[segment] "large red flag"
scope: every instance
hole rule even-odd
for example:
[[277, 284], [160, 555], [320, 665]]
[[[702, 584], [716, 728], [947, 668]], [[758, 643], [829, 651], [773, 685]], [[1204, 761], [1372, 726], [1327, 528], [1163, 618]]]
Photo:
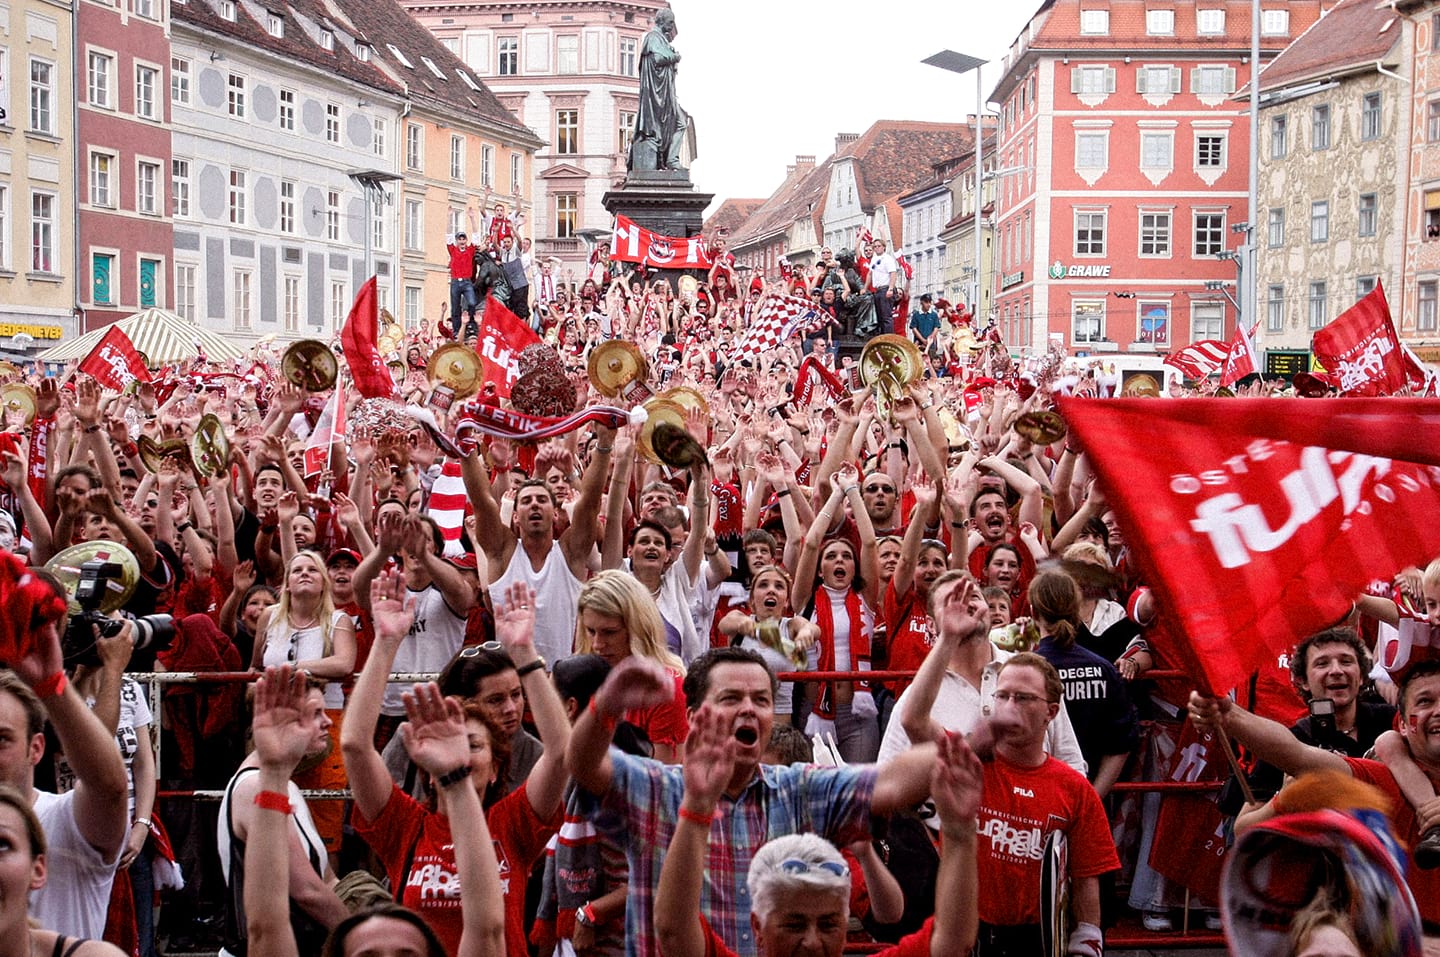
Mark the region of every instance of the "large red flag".
[[326, 469], [330, 462], [333, 443], [340, 440], [346, 435], [347, 427], [343, 381], [337, 380], [334, 391], [322, 411], [303, 451], [303, 457], [306, 477], [317, 475]]
[[1425, 440], [1440, 429], [1440, 401], [1423, 399], [1194, 399], [1164, 403], [1140, 399], [1088, 400], [1061, 398], [1061, 411], [1090, 456], [1147, 582], [1154, 588], [1177, 646], [1159, 649], [1209, 689], [1222, 693], [1241, 684], [1262, 661], [1342, 617], [1369, 582], [1440, 555], [1440, 444]]
[[625, 216], [617, 216], [612, 239], [611, 260], [643, 263], [651, 267], [683, 269], [709, 269], [712, 262], [707, 242], [703, 236], [685, 237], [670, 237], [661, 235], [638, 225]]
[[1407, 383], [1405, 360], [1381, 283], [1377, 283], [1376, 288], [1312, 337], [1312, 352], [1327, 371], [1339, 374], [1341, 393], [1357, 396], [1391, 395], [1403, 390]]
[[519, 377], [519, 357], [524, 348], [541, 340], [529, 326], [492, 295], [487, 300], [476, 346], [476, 350], [483, 364], [486, 381], [494, 383], [499, 397], [509, 397], [512, 388]]
[[378, 351], [378, 308], [377, 279], [373, 275], [359, 290], [341, 333], [342, 348], [356, 387], [365, 398], [390, 397], [394, 394], [394, 379]]
[[1228, 387], [1247, 375], [1258, 371], [1253, 340], [1254, 328], [1247, 335], [1242, 324], [1237, 323], [1236, 331], [1230, 343], [1221, 368], [1220, 383], [1221, 387]]
[[90, 375], [103, 386], [111, 390], [122, 391], [133, 381], [146, 382], [151, 381], [151, 376], [143, 360], [127, 335], [118, 325], [112, 325], [90, 353], [79, 363], [78, 370]]

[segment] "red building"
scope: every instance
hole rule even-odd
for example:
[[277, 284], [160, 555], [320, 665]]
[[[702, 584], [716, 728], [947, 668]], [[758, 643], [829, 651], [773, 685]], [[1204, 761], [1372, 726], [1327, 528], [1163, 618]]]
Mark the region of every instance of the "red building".
[[169, 4], [164, 0], [133, 0], [121, 3], [81, 0], [76, 3], [77, 181], [78, 230], [77, 252], [78, 298], [84, 314], [80, 332], [101, 327], [149, 306], [167, 307], [173, 249], [171, 171]]
[[[1160, 354], [1201, 339], [1228, 339], [1237, 316], [1224, 292], [1206, 289], [1206, 282], [1223, 281], [1234, 295], [1235, 264], [1216, 257], [1244, 241], [1232, 228], [1247, 219], [1248, 107], [1234, 96], [1250, 77], [1251, 0], [1046, 0], [1012, 45], [992, 101], [1000, 106], [996, 249], [993, 271], [997, 320], [1008, 344], [1041, 351], [1058, 341], [1072, 354]], [[1320, 16], [1322, 0], [1262, 0], [1262, 57], [1273, 57]]]

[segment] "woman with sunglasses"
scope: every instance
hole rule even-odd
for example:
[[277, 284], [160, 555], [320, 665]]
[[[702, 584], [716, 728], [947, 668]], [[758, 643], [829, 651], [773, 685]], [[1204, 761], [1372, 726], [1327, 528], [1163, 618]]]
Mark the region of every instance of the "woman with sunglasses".
[[[791, 607], [807, 609], [805, 613], [819, 628], [819, 667], [820, 671], [870, 671], [870, 647], [879, 595], [879, 570], [874, 527], [860, 493], [858, 470], [847, 461], [831, 475], [832, 493], [813, 521], [801, 548], [791, 592]], [[878, 710], [868, 682], [832, 681], [823, 683], [806, 728], [807, 734], [833, 733], [843, 758], [849, 763], [873, 763], [879, 748]], [[843, 536], [826, 540], [826, 535], [847, 501], [860, 539], [859, 554], [851, 540]]]

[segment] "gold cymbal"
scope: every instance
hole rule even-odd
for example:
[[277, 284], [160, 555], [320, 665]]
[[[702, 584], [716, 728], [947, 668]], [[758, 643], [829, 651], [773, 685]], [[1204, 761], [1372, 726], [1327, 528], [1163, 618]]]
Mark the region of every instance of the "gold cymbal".
[[1142, 373], [1131, 376], [1124, 384], [1121, 391], [1122, 397], [1160, 397], [1160, 385], [1154, 377], [1146, 373]]
[[665, 464], [654, 446], [656, 428], [663, 423], [685, 432], [685, 409], [678, 403], [669, 399], [654, 397], [643, 403], [648, 416], [638, 439], [638, 446], [644, 456], [654, 464]]
[[710, 408], [707, 399], [697, 390], [688, 386], [676, 386], [660, 393], [658, 397], [674, 401], [687, 411], [698, 410], [708, 418], [710, 415]]
[[333, 387], [338, 375], [338, 363], [334, 354], [324, 342], [312, 339], [298, 341], [290, 345], [283, 353], [281, 367], [284, 378], [293, 384], [311, 392], [323, 392]]
[[1068, 435], [1068, 427], [1064, 420], [1057, 412], [1050, 410], [1035, 410], [1021, 415], [1014, 424], [1015, 431], [1037, 445], [1049, 445]]
[[461, 343], [450, 343], [435, 351], [427, 363], [426, 373], [428, 378], [438, 381], [453, 391], [455, 400], [465, 399], [479, 392], [483, 384], [483, 365], [474, 349]]
[[100, 612], [107, 614], [124, 606], [132, 596], [140, 578], [140, 568], [132, 552], [122, 544], [105, 540], [96, 540], [71, 546], [54, 555], [44, 566], [64, 587], [71, 615], [78, 614], [81, 610], [75, 599], [76, 587], [80, 579], [80, 567], [88, 561], [97, 560], [116, 563], [121, 566], [120, 578], [107, 582], [99, 608]]
[[140, 458], [147, 471], [158, 474], [163, 460], [173, 457], [180, 459], [184, 467], [194, 469], [194, 463], [190, 447], [184, 439], [176, 438], [159, 441], [148, 435], [141, 435], [137, 442]]
[[610, 398], [627, 397], [642, 389], [647, 394], [636, 399], [648, 398], [649, 390], [644, 384], [649, 374], [648, 363], [636, 344], [623, 340], [610, 340], [597, 346], [591, 351], [588, 361], [587, 372], [591, 381], [601, 393]]
[[0, 387], [0, 405], [6, 413], [13, 412], [23, 412], [25, 417], [25, 425], [31, 424], [36, 416], [36, 394], [33, 388], [22, 382], [12, 382]]
[[212, 413], [206, 413], [201, 419], [190, 441], [189, 448], [196, 472], [200, 475], [208, 477], [219, 473], [229, 464], [231, 445], [223, 425], [218, 417]]

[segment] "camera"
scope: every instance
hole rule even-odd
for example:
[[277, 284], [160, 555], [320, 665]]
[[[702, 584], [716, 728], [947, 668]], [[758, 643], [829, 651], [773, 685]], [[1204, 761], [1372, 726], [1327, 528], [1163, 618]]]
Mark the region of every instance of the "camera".
[[1332, 699], [1312, 699], [1309, 703], [1309, 710], [1311, 718], [1312, 729], [1319, 735], [1332, 735], [1338, 732], [1335, 716], [1335, 706]]
[[[70, 617], [61, 641], [63, 658], [67, 667], [82, 665], [98, 666], [101, 662], [95, 644], [95, 635], [92, 625], [97, 626], [102, 637], [110, 638], [120, 634], [125, 620], [110, 618], [99, 610], [110, 583], [120, 581], [124, 568], [118, 563], [92, 559], [81, 564], [74, 599], [82, 611]], [[165, 613], [131, 618], [134, 626], [134, 651], [158, 652], [169, 647], [176, 636], [172, 616]]]

